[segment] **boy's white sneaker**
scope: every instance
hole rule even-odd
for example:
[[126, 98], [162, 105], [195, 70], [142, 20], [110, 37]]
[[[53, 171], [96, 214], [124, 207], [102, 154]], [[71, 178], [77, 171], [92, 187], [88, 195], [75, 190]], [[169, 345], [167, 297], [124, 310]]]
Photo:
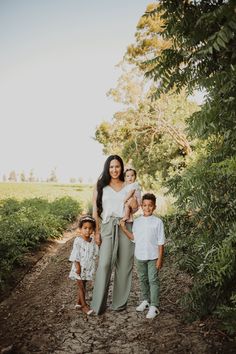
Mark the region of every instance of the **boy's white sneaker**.
[[142, 312], [147, 309], [149, 308], [149, 304], [147, 300], [144, 300], [137, 308], [136, 306], [136, 311], [141, 312]]
[[160, 313], [159, 309], [155, 306], [150, 306], [149, 309], [148, 314], [147, 312], [146, 318], [150, 319], [154, 318]]

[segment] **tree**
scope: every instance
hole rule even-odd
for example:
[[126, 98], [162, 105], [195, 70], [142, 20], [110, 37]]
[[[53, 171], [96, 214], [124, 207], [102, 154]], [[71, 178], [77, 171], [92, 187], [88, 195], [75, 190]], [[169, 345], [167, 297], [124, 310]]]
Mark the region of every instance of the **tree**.
[[[184, 90], [178, 95], [170, 94], [162, 95], [157, 102], [151, 100], [150, 96], [154, 89], [145, 81], [141, 72], [132, 68], [129, 72], [124, 64], [121, 69], [125, 68], [125, 74], [119, 78], [117, 87], [109, 91], [109, 95], [119, 102], [124, 104], [127, 108], [125, 110], [115, 113], [111, 123], [103, 122], [97, 129], [95, 135], [96, 140], [103, 145], [103, 150], [105, 154], [112, 154], [116, 153], [122, 155], [126, 162], [130, 162], [138, 171], [140, 179], [144, 186], [154, 188], [154, 184], [159, 187], [162, 180], [168, 178], [174, 171], [184, 168], [187, 162], [187, 155], [191, 155], [192, 147], [185, 133], [186, 124], [185, 121], [187, 117], [197, 110], [197, 105], [189, 101]], [[133, 86], [133, 90], [129, 89]]]
[[20, 174], [20, 181], [22, 182], [26, 182], [26, 177], [24, 172], [23, 170]]
[[31, 182], [35, 182], [34, 170], [32, 169], [31, 168], [29, 175], [28, 181]]
[[10, 171], [8, 179], [9, 182], [17, 182], [17, 176], [15, 171], [13, 170], [11, 171]]
[[57, 183], [58, 180], [56, 174], [56, 168], [52, 169], [52, 170], [48, 179], [47, 178], [47, 182], [52, 182]]
[[75, 184], [76, 182], [76, 178], [72, 177], [71, 177], [69, 181], [70, 183]]
[[[203, 88], [206, 92], [205, 102], [202, 106], [200, 111], [194, 113], [189, 120], [189, 133], [193, 139], [198, 138], [198, 144], [196, 157], [187, 168], [167, 182], [171, 191], [177, 198], [178, 209], [186, 211], [184, 215], [176, 215], [172, 231], [177, 230], [176, 237], [173, 243], [175, 251], [180, 256], [179, 263], [194, 276], [194, 282], [192, 290], [185, 299], [189, 309], [198, 316], [214, 312], [222, 319], [228, 331], [236, 332], [236, 231], [235, 227], [236, 211], [236, 97], [236, 35], [235, 0], [225, 1], [221, 0], [209, 1], [161, 0], [159, 9], [154, 9], [152, 13], [145, 13], [144, 17], [149, 17], [160, 11], [164, 24], [161, 34], [172, 42], [171, 47], [164, 50], [157, 56], [153, 55], [142, 67], [148, 77], [159, 83], [155, 93], [157, 97], [172, 90], [180, 92], [185, 86], [190, 94], [194, 89]], [[179, 234], [184, 234], [184, 239], [179, 240]]]
[[[156, 3], [153, 3], [148, 5], [146, 10], [146, 14], [151, 14], [151, 16], [142, 16], [137, 24], [135, 36], [136, 42], [133, 44], [129, 45], [125, 54], [125, 58], [131, 63], [136, 64], [141, 70], [146, 69], [147, 61], [159, 55], [164, 50], [170, 47], [173, 40], [164, 38], [162, 34], [163, 31], [164, 21], [162, 17], [163, 13], [160, 9], [160, 4]], [[156, 64], [149, 62], [149, 71]], [[142, 65], [145, 63], [145, 66]]]

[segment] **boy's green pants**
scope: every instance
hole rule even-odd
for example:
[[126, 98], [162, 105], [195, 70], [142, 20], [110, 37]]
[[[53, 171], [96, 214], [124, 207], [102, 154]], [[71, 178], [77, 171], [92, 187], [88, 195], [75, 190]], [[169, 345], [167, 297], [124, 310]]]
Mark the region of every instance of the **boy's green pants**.
[[149, 305], [154, 306], [158, 307], [159, 305], [159, 285], [158, 270], [156, 267], [156, 259], [152, 260], [149, 260], [145, 261], [136, 259], [137, 270], [138, 272], [140, 283], [142, 298], [142, 300], [146, 300], [151, 304]]
[[[108, 223], [105, 224], [101, 224], [101, 233], [102, 243], [100, 247], [98, 268], [97, 268], [94, 286], [93, 295], [91, 306], [98, 315], [105, 311], [106, 307], [109, 284], [113, 266], [115, 267], [114, 277], [114, 281], [112, 299], [112, 309], [117, 310], [121, 310], [125, 308], [127, 303], [130, 291], [131, 285], [133, 263], [134, 245], [121, 230], [119, 226], [119, 218], [111, 217]], [[126, 227], [131, 231], [131, 225]]]

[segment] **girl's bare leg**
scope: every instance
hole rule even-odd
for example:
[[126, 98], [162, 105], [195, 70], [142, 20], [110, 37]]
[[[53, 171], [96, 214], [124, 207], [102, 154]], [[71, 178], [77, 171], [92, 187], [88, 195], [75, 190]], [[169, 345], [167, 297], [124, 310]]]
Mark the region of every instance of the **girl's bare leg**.
[[85, 290], [84, 281], [82, 280], [77, 280], [78, 290], [78, 305], [79, 303], [82, 307], [86, 305], [87, 305], [85, 299]]
[[85, 298], [86, 284], [86, 280], [77, 280], [78, 286], [78, 303], [81, 304], [81, 308], [84, 313], [89, 314], [90, 314], [90, 308], [86, 302]]

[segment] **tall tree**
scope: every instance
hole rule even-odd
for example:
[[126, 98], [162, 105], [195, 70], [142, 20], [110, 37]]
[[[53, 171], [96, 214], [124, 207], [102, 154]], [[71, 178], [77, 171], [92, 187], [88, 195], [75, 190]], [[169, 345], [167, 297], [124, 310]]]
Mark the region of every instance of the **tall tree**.
[[[206, 93], [205, 102], [200, 111], [194, 113], [189, 121], [189, 131], [193, 139], [198, 138], [198, 154], [196, 159], [184, 170], [177, 176], [173, 177], [169, 184], [171, 191], [177, 196], [179, 209], [186, 210], [188, 217], [188, 222], [180, 222], [183, 216], [177, 217], [178, 228], [173, 224], [178, 233], [175, 240], [175, 246], [181, 258], [181, 264], [194, 275], [194, 283], [192, 291], [187, 297], [186, 301], [191, 311], [198, 315], [203, 315], [215, 311], [224, 321], [226, 328], [232, 332], [236, 330], [236, 196], [236, 71], [236, 38], [235, 1], [231, 0], [226, 1], [222, 0], [207, 1], [161, 0], [159, 8], [154, 9], [152, 13], [145, 13], [144, 17], [152, 16], [160, 11], [164, 24], [161, 34], [172, 43], [171, 47], [164, 50], [158, 55], [150, 56], [148, 61], [142, 66], [148, 77], [159, 83], [156, 92], [156, 97], [171, 90], [179, 92], [185, 86], [190, 94], [196, 88], [204, 89]], [[180, 227], [183, 235], [184, 239], [179, 239]]]
[[186, 136], [185, 130], [186, 126], [185, 119], [198, 109], [197, 105], [188, 100], [184, 90], [178, 95], [170, 94], [161, 96], [158, 101], [153, 102], [147, 97], [142, 99], [136, 109], [130, 106], [125, 110], [115, 114], [111, 123], [104, 122], [97, 128], [95, 136], [97, 141], [101, 143], [104, 147], [103, 149], [105, 154], [116, 153], [122, 155], [126, 162], [131, 163], [138, 170], [140, 179], [145, 186], [154, 188], [160, 186], [162, 181], [169, 178], [172, 174], [185, 167], [188, 162], [188, 160], [192, 158], [191, 154], [192, 150], [191, 143]]
[[8, 179], [8, 181], [13, 182], [17, 182], [17, 176], [15, 170], [11, 170], [13, 171], [10, 171]]
[[52, 170], [48, 179], [47, 178], [47, 182], [52, 182], [57, 183], [58, 179], [56, 173], [56, 168], [52, 169]]
[[[151, 16], [142, 16], [139, 21], [136, 28], [135, 39], [135, 43], [129, 45], [125, 54], [125, 58], [131, 63], [136, 64], [141, 70], [145, 68], [146, 71], [147, 61], [159, 55], [164, 50], [170, 47], [172, 42], [172, 39], [167, 39], [162, 35], [164, 23], [162, 16], [162, 12], [160, 9], [160, 4], [156, 3], [152, 3], [147, 6], [146, 10], [146, 14], [151, 14]], [[154, 65], [155, 63], [149, 62], [149, 71]]]
[[26, 177], [24, 172], [23, 170], [20, 174], [20, 181], [22, 182], [26, 182]]
[[34, 171], [35, 170], [31, 169], [29, 175], [28, 181], [31, 182], [35, 182], [35, 178]]

